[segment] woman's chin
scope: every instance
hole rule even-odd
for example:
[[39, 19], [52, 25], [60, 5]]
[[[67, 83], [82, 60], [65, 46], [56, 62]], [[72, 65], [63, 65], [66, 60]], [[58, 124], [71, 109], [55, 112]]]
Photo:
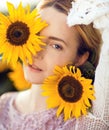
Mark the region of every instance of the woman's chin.
[[36, 80], [29, 78], [27, 79], [26, 80], [32, 84], [42, 84], [43, 82], [43, 80], [37, 80], [39, 79]]

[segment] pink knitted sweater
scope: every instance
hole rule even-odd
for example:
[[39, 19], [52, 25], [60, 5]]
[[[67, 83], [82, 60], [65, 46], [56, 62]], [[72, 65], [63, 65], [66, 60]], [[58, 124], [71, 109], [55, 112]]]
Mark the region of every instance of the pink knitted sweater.
[[76, 119], [70, 120], [66, 122], [63, 121], [63, 116], [61, 115], [58, 119], [56, 116], [56, 109], [51, 109], [44, 111], [33, 113], [34, 114], [23, 115], [18, 111], [17, 110], [14, 104], [15, 99], [17, 95], [17, 93], [9, 93], [1, 96], [0, 103], [0, 130], [64, 130], [69, 129], [67, 130], [72, 130], [73, 126], [73, 122]]
[[1, 96], [0, 103], [0, 130], [81, 130], [79, 129], [84, 130], [109, 130], [109, 128], [102, 119], [96, 118], [89, 114], [88, 116], [82, 117], [77, 120], [74, 118], [71, 119], [66, 121], [65, 123], [63, 120], [63, 115], [61, 115], [58, 119], [56, 116], [56, 109], [51, 109], [44, 111], [34, 113], [26, 115], [22, 115], [19, 111], [18, 112], [14, 104], [15, 99], [17, 95], [17, 93], [9, 93]]

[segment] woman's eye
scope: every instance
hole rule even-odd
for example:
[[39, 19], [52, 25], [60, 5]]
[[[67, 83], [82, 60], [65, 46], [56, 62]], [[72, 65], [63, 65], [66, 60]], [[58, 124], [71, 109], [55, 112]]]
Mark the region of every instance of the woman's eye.
[[62, 50], [62, 46], [61, 46], [57, 44], [53, 44], [53, 48], [60, 50]]

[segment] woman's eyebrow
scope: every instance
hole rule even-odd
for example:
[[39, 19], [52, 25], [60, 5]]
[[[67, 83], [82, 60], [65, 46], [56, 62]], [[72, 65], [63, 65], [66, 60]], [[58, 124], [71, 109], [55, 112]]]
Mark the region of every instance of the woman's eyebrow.
[[48, 39], [55, 40], [62, 42], [66, 45], [68, 44], [64, 41], [64, 40], [57, 37], [51, 36], [49, 36]]

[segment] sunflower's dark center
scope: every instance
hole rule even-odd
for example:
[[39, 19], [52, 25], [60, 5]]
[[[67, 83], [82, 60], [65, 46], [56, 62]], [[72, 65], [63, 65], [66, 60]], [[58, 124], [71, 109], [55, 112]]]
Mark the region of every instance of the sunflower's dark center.
[[81, 97], [83, 92], [83, 88], [80, 82], [71, 76], [65, 76], [65, 78], [64, 76], [60, 82], [59, 81], [58, 90], [59, 94], [63, 100], [67, 101], [68, 102], [77, 102]]
[[8, 27], [7, 32], [7, 36], [8, 42], [9, 42], [13, 45], [20, 46], [18, 45], [22, 45], [26, 43], [29, 37], [30, 33], [29, 29], [27, 25], [28, 24], [26, 24], [22, 22], [21, 22], [18, 21], [13, 23]]

